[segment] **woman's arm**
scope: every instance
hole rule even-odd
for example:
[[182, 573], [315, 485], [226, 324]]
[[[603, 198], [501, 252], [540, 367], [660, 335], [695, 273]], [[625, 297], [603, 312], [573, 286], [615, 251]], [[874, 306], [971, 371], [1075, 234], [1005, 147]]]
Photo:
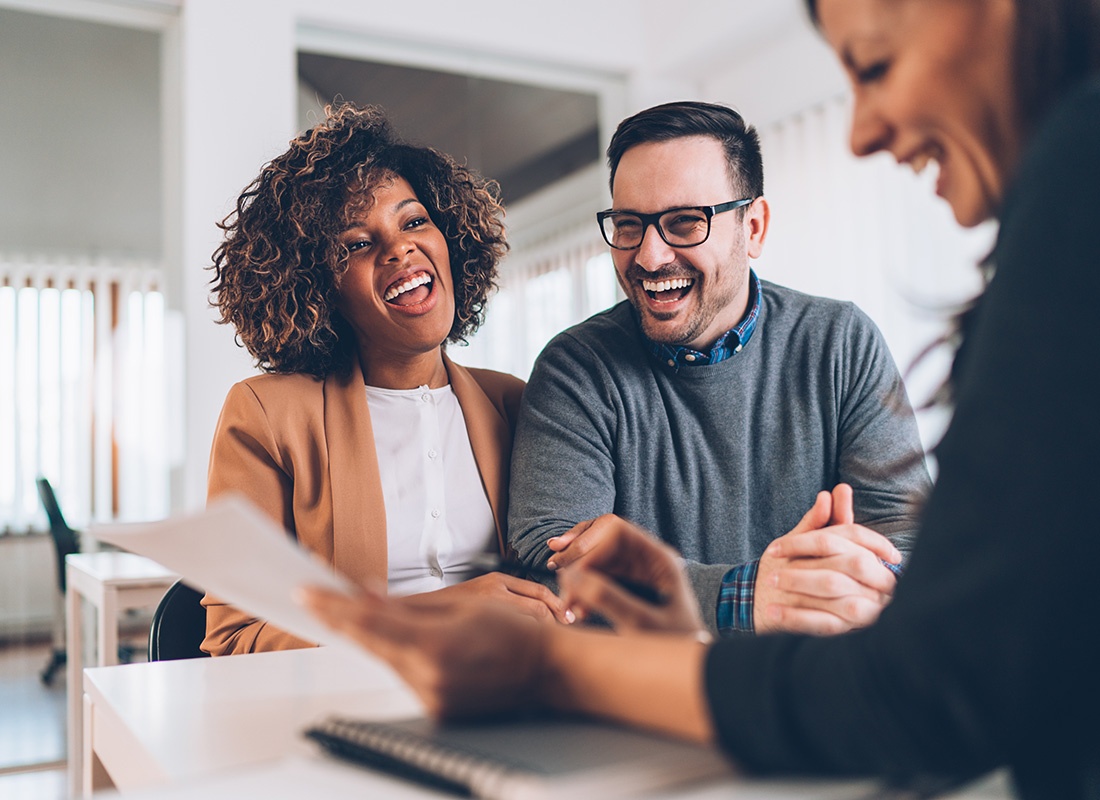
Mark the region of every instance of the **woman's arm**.
[[[292, 504], [292, 480], [279, 462], [279, 450], [263, 409], [252, 389], [242, 382], [231, 388], [219, 419], [212, 446], [208, 483], [208, 500], [229, 492], [240, 493], [287, 530], [294, 531]], [[213, 656], [308, 647], [315, 646], [208, 595], [202, 600], [207, 612], [207, 635], [200, 647]]]
[[701, 742], [709, 742], [715, 737], [704, 690], [703, 665], [708, 645], [694, 635], [643, 633], [616, 635], [590, 629], [552, 627], [546, 633], [544, 670], [539, 679], [538, 692], [548, 707], [601, 717]]
[[[321, 591], [306, 593], [306, 602], [324, 621], [391, 663], [415, 689], [429, 710], [442, 717], [478, 716], [515, 708], [540, 707], [599, 716], [699, 741], [709, 741], [714, 735], [705, 698], [703, 666], [706, 650], [695, 600], [676, 553], [636, 527], [610, 516], [595, 521], [574, 537], [562, 537], [586, 554], [574, 566], [561, 570], [566, 599], [581, 611], [601, 612], [631, 628], [641, 616], [652, 626], [660, 625], [665, 631], [615, 635], [610, 631], [538, 624], [507, 606], [468, 594], [443, 591], [391, 600], [369, 590], [356, 597]], [[640, 613], [635, 607], [646, 602], [626, 594], [621, 579], [649, 585], [664, 598], [650, 613]]]
[[511, 610], [477, 600], [426, 596], [390, 599], [367, 591], [355, 598], [318, 588], [305, 591], [302, 601], [328, 625], [345, 634], [392, 665], [418, 694], [431, 714], [444, 718], [491, 715], [496, 712], [526, 708], [549, 708], [598, 716], [698, 741], [710, 741], [714, 735], [704, 694], [703, 667], [707, 646], [692, 634], [632, 634], [620, 636], [609, 632], [542, 624]]

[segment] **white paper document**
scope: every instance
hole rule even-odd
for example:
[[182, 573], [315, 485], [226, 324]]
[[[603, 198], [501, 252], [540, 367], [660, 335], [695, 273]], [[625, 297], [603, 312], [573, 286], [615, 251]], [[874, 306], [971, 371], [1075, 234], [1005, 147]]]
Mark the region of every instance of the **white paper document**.
[[242, 496], [230, 494], [218, 498], [203, 511], [145, 525], [109, 530], [97, 535], [100, 540], [152, 559], [182, 576], [184, 581], [303, 639], [321, 644], [339, 644], [348, 649], [348, 640], [327, 628], [293, 600], [294, 589], [308, 585], [325, 587], [351, 593], [354, 589], [349, 580], [333, 572], [331, 567], [297, 545], [290, 535]]

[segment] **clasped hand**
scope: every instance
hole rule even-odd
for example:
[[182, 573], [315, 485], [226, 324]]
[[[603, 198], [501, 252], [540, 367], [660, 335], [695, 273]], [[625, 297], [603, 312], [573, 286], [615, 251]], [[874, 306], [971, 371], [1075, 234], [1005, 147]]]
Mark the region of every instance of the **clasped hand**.
[[754, 592], [754, 626], [757, 634], [784, 631], [820, 635], [836, 634], [872, 624], [892, 597], [896, 582], [894, 574], [881, 562], [900, 563], [900, 553], [884, 536], [854, 523], [852, 488], [846, 484], [840, 484], [831, 492], [820, 492], [814, 505], [792, 531], [772, 542], [765, 550], [759, 561]]

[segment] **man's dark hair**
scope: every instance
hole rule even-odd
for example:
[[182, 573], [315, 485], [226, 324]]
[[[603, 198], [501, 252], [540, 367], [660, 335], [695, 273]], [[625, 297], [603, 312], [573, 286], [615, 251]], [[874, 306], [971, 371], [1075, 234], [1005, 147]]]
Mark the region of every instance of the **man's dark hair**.
[[763, 195], [763, 166], [758, 134], [753, 126], [747, 125], [739, 113], [723, 105], [691, 101], [682, 101], [658, 105], [642, 111], [622, 121], [617, 128], [607, 149], [607, 154], [612, 192], [618, 166], [623, 155], [634, 146], [651, 142], [664, 142], [690, 136], [709, 136], [720, 142], [725, 153], [731, 188], [742, 197], [756, 198]]

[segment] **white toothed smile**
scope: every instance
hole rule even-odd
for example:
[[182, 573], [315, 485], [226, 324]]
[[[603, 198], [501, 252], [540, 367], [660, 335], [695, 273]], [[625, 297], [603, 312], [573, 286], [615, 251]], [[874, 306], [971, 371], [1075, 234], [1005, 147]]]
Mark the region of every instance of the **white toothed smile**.
[[431, 284], [432, 280], [431, 276], [426, 273], [420, 273], [399, 284], [391, 285], [386, 291], [383, 299], [387, 302], [391, 302], [403, 294], [424, 285]]
[[695, 282], [694, 278], [675, 278], [662, 280], [651, 280], [643, 279], [639, 281], [642, 288], [651, 301], [663, 305], [677, 302], [685, 297], [691, 290]]
[[694, 281], [690, 279], [682, 278], [671, 280], [659, 281], [642, 280], [642, 286], [648, 292], [657, 293], [690, 287]]

